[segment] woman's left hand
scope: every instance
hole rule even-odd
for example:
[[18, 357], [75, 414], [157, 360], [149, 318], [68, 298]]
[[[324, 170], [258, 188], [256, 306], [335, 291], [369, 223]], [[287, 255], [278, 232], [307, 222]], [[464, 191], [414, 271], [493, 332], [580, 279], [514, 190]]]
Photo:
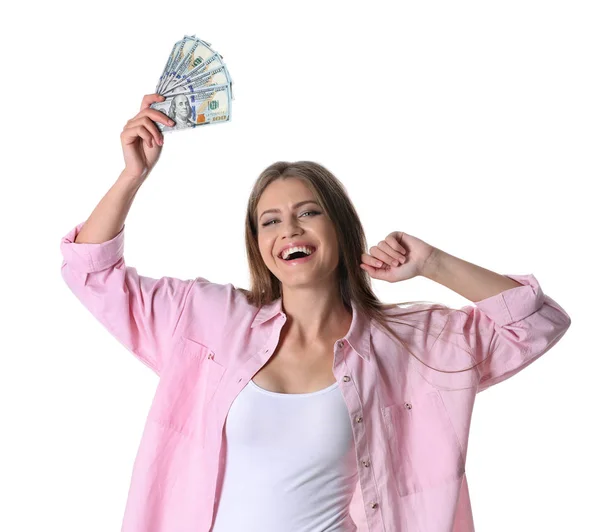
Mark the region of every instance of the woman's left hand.
[[[370, 254], [362, 254], [360, 267], [369, 273], [372, 278], [386, 281], [392, 283], [410, 279], [416, 276], [423, 275], [426, 265], [431, 265], [438, 249], [415, 237], [403, 232], [395, 231], [390, 234], [376, 246], [370, 248]], [[394, 265], [394, 261], [399, 261], [398, 265]]]

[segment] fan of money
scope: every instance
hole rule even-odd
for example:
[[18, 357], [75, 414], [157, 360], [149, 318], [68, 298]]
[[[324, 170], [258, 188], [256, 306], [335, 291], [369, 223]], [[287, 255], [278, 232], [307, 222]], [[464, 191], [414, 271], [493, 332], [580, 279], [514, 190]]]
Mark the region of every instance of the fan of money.
[[154, 121], [160, 131], [165, 132], [197, 127], [203, 125], [226, 122], [231, 120], [232, 81], [223, 60], [223, 56], [212, 49], [211, 44], [195, 37], [186, 35], [174, 45], [158, 83], [155, 92], [165, 97], [164, 101], [151, 104], [151, 108], [157, 109], [170, 117], [176, 124], [171, 127]]

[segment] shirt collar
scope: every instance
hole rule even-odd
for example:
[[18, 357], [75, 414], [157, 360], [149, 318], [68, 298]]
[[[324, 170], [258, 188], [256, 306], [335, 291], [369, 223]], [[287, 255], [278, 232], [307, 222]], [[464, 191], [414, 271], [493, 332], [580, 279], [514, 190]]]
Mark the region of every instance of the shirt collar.
[[[352, 311], [352, 320], [350, 328], [344, 338], [359, 355], [365, 360], [370, 361], [371, 355], [371, 321], [367, 319], [366, 315], [358, 310], [353, 300], [351, 303]], [[282, 297], [279, 298], [268, 304], [262, 306], [256, 315], [251, 325], [251, 328], [264, 323], [280, 315], [284, 316], [285, 314], [282, 310]]]

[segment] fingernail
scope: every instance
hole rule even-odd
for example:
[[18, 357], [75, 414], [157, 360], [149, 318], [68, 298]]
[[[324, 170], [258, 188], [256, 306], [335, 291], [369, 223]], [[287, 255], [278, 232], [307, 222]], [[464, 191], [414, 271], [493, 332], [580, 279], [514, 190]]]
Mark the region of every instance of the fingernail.
[[398, 266], [399, 265], [399, 261], [395, 260], [394, 259], [393, 264], [394, 266]]

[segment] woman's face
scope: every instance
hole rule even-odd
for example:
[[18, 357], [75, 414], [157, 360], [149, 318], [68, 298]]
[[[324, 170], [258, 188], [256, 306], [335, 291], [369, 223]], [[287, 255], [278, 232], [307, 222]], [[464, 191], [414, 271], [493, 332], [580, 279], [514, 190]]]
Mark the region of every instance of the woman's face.
[[[330, 219], [317, 203], [307, 203], [294, 208], [295, 204], [308, 200], [316, 200], [311, 191], [300, 178], [288, 178], [275, 180], [264, 191], [257, 205], [258, 226], [258, 242], [261, 255], [267, 267], [284, 285], [292, 287], [310, 286], [324, 282], [335, 276], [339, 260], [338, 243], [333, 224]], [[285, 261], [278, 256], [285, 246], [297, 242], [304, 242], [316, 249], [307, 262], [295, 264]], [[263, 212], [269, 209], [279, 209], [281, 212]]]

